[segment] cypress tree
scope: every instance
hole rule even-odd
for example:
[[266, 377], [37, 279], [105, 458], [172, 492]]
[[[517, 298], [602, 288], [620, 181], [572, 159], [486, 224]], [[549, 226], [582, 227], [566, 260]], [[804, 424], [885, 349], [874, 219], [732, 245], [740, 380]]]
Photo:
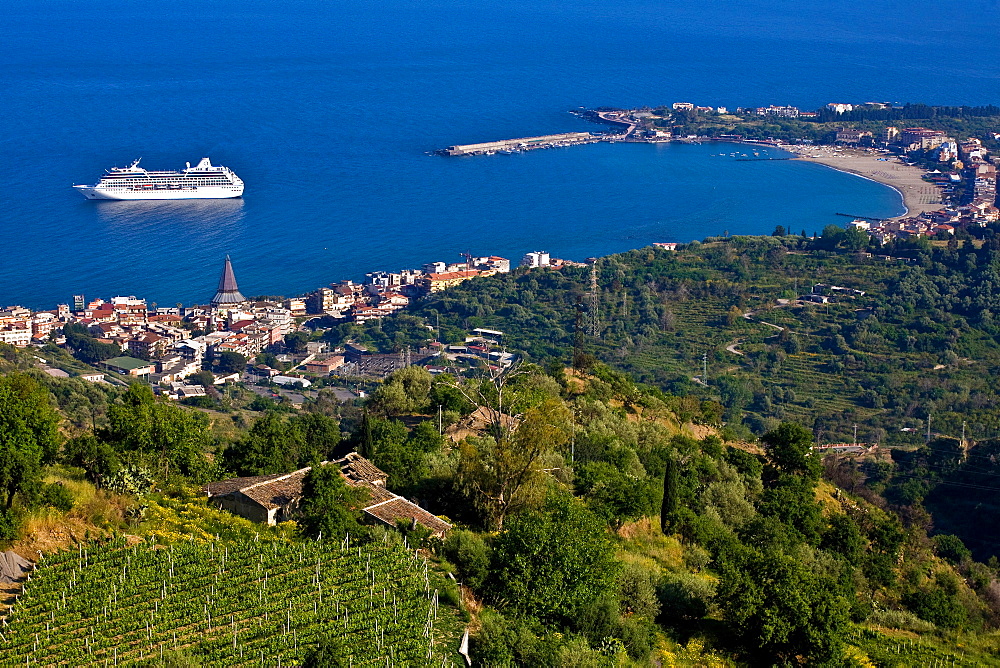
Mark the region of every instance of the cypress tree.
[[358, 438], [357, 449], [362, 456], [369, 458], [374, 456], [373, 438], [368, 410], [366, 406], [364, 410], [362, 420], [359, 431]]
[[676, 517], [678, 506], [678, 462], [672, 457], [668, 457], [666, 461], [666, 466], [664, 476], [664, 488], [663, 499], [661, 507], [661, 529], [665, 535], [671, 533]]

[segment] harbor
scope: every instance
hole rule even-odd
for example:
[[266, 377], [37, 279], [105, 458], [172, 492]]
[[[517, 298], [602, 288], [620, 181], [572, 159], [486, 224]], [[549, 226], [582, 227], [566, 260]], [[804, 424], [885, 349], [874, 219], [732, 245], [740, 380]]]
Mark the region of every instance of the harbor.
[[[771, 140], [752, 139], [734, 135], [722, 135], [715, 137], [674, 135], [670, 130], [653, 127], [650, 123], [651, 114], [632, 110], [608, 109], [581, 109], [569, 112], [591, 122], [610, 126], [611, 130], [607, 132], [572, 132], [510, 139], [463, 145], [455, 145], [433, 151], [433, 154], [445, 156], [475, 156], [518, 153], [529, 150], [548, 148], [556, 148], [601, 142], [663, 143], [667, 142], [697, 144], [707, 141], [725, 141], [766, 146], [777, 146], [778, 142]], [[753, 157], [745, 156], [737, 160], [787, 160], [791, 157]]]
[[601, 136], [587, 132], [571, 132], [557, 134], [519, 138], [464, 145], [454, 145], [434, 152], [440, 155], [453, 156], [506, 154], [544, 148], [553, 148], [593, 143], [602, 140]]

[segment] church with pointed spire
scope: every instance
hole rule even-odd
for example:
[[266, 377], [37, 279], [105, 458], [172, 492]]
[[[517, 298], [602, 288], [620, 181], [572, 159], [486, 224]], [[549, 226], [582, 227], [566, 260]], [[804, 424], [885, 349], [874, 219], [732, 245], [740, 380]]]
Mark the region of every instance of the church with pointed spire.
[[215, 296], [211, 299], [211, 306], [217, 309], [226, 310], [230, 309], [247, 302], [247, 300], [239, 290], [229, 255], [227, 254], [223, 269]]

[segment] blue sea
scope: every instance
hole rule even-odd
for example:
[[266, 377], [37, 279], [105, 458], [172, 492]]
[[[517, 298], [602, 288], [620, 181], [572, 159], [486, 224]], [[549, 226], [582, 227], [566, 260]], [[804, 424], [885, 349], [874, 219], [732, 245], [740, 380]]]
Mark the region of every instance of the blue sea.
[[[995, 2], [919, 3], [896, 1], [802, 3], [789, 0], [735, 0], [725, 3], [638, 0], [600, 1], [353, 0], [219, 0], [125, 1], [7, 0], [0, 32], [0, 155], [5, 166], [0, 194], [0, 303], [49, 308], [81, 292], [89, 297], [136, 294], [161, 305], [202, 302], [212, 296], [224, 256], [230, 254], [245, 294], [296, 294], [377, 269], [397, 270], [435, 260], [457, 261], [461, 252], [518, 257], [533, 249], [576, 260], [662, 241], [685, 241], [726, 233], [770, 233], [776, 225], [811, 232], [842, 221], [839, 211], [884, 217], [902, 212], [899, 194], [887, 187], [817, 165], [792, 162], [738, 162], [730, 155], [746, 146], [600, 144], [511, 155], [449, 159], [427, 154], [445, 145], [596, 128], [567, 112], [582, 106], [640, 106], [686, 101], [716, 106], [791, 104], [810, 109], [835, 100], [982, 104], [998, 102], [1000, 12]], [[85, 201], [69, 185], [94, 182], [105, 168], [141, 158], [147, 168], [177, 169], [204, 156], [234, 169], [248, 184], [244, 200], [160, 203]]]

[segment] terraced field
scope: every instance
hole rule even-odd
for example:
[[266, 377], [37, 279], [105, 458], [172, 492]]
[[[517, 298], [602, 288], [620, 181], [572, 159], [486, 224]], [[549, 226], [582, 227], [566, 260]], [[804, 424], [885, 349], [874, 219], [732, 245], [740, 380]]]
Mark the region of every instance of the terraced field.
[[[988, 650], [972, 646], [962, 649], [954, 649], [928, 635], [920, 636], [906, 632], [887, 632], [859, 627], [851, 636], [851, 642], [864, 651], [874, 665], [896, 668], [915, 666], [943, 666], [970, 667], [996, 665], [995, 661]], [[959, 643], [957, 648], [963, 648], [963, 644]]]
[[425, 560], [402, 547], [385, 542], [356, 547], [344, 542], [235, 541], [158, 545], [150, 541], [129, 545], [123, 537], [101, 544], [91, 543], [46, 559], [33, 574], [9, 612], [0, 636], [0, 659], [5, 666], [109, 664], [132, 664], [157, 658], [167, 649], [185, 649], [209, 666], [297, 665], [321, 636], [342, 638], [347, 660], [354, 666], [411, 665], [450, 665], [463, 627], [456, 609], [440, 605]]
[[831, 373], [825, 368], [830, 356], [806, 353], [788, 356], [782, 363], [781, 372], [783, 381], [796, 389], [796, 393], [803, 398], [811, 397], [823, 401], [825, 410], [842, 411], [857, 407], [855, 392], [844, 380], [842, 376]]

